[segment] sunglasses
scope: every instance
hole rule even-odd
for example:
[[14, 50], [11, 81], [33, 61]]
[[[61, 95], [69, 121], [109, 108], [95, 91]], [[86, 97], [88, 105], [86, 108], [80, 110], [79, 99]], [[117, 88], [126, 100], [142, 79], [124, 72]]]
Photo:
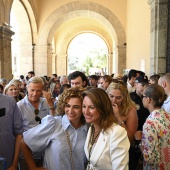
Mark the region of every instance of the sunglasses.
[[34, 110], [35, 118], [35, 120], [37, 123], [38, 121], [40, 125], [41, 123], [41, 118], [38, 116], [37, 116], [39, 112], [39, 110], [37, 109]]
[[113, 79], [112, 82], [113, 83], [117, 83], [115, 84], [126, 86], [126, 83], [122, 80], [117, 79]]

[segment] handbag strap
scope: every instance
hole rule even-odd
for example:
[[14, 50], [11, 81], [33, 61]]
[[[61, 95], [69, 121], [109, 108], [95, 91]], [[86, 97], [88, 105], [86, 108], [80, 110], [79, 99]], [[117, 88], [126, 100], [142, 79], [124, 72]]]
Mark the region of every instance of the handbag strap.
[[71, 166], [71, 170], [74, 170], [74, 165], [73, 156], [73, 152], [70, 139], [67, 129], [65, 132], [67, 140], [67, 142], [69, 146], [70, 160]]

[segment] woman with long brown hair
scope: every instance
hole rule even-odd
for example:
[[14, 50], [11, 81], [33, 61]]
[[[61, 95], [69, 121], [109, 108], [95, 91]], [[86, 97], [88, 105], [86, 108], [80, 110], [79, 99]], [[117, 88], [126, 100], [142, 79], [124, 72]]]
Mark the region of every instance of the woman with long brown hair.
[[103, 169], [112, 170], [128, 170], [128, 160], [129, 142], [126, 130], [119, 125], [118, 124], [113, 112], [112, 105], [107, 94], [103, 89], [97, 88], [91, 88], [83, 93], [84, 98], [83, 101], [83, 113], [85, 117], [87, 123], [91, 124], [87, 136], [85, 144], [85, 151], [88, 161], [88, 165], [87, 170]]

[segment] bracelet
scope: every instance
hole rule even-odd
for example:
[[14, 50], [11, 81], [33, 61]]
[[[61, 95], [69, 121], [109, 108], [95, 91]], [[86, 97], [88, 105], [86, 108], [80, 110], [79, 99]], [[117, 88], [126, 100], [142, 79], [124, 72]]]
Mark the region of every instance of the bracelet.
[[121, 125], [125, 123], [124, 122], [122, 121], [117, 124]]
[[54, 110], [55, 108], [54, 104], [53, 106], [49, 107], [49, 110]]

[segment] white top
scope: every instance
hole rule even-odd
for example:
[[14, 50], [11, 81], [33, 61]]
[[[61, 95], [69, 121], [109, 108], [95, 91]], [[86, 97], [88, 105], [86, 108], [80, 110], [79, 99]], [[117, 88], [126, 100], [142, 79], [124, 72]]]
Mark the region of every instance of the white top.
[[132, 85], [128, 82], [127, 83], [127, 88], [129, 93], [130, 93], [135, 91], [135, 87], [134, 86], [130, 86]]
[[[113, 124], [113, 126], [108, 129], [107, 132], [102, 131], [100, 134], [96, 144], [94, 147], [93, 151], [90, 158], [91, 167], [95, 170], [128, 170], [129, 154], [129, 149], [130, 145], [126, 130], [122, 127], [119, 125]], [[87, 158], [89, 158], [89, 145], [91, 134], [92, 129], [90, 127], [88, 132], [84, 148], [85, 152]]]
[[168, 96], [168, 97], [164, 102], [162, 106], [162, 108], [164, 108], [166, 112], [170, 113], [170, 96]]

